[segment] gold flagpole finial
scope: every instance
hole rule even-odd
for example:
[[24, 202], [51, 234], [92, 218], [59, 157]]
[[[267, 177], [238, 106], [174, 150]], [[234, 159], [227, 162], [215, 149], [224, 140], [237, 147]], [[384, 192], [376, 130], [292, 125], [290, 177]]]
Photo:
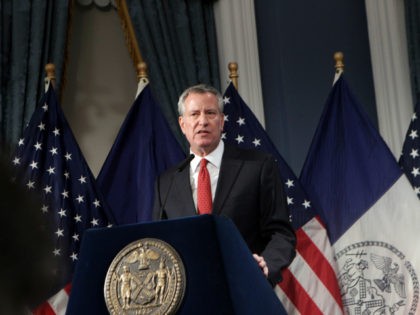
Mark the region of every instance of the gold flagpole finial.
[[238, 89], [238, 78], [239, 76], [237, 71], [238, 69], [238, 64], [235, 62], [230, 62], [228, 65], [229, 73], [229, 77], [236, 89]]
[[45, 65], [46, 76], [44, 80], [45, 85], [45, 89], [49, 88], [48, 87], [48, 83], [51, 83], [54, 87], [56, 78], [55, 75], [55, 66], [53, 63], [49, 63]]
[[148, 80], [147, 65], [145, 62], [139, 62], [137, 65], [137, 76], [138, 82], [142, 81], [146, 81]]
[[343, 62], [344, 56], [342, 52], [336, 52], [334, 53], [335, 67], [335, 72], [333, 84], [334, 85], [340, 77], [343, 72], [344, 72], [344, 64]]
[[336, 73], [345, 71], [344, 70], [344, 64], [343, 62], [344, 56], [342, 52], [337, 52], [333, 54], [335, 55], [334, 56], [335, 64]]

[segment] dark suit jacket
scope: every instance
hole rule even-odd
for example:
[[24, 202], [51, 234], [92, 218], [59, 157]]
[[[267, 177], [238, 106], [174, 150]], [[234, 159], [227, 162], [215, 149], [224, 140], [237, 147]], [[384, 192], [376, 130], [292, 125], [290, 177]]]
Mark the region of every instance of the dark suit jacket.
[[[278, 167], [272, 156], [255, 150], [247, 150], [225, 145], [216, 192], [213, 204], [213, 214], [226, 216], [232, 219], [252, 252], [263, 256], [267, 263], [269, 270], [269, 280], [272, 285], [281, 280], [281, 270], [289, 265], [295, 254], [295, 234], [288, 220], [289, 216], [286, 204], [286, 198], [279, 177]], [[159, 177], [156, 183], [156, 196], [153, 215], [155, 220], [159, 220], [164, 213], [168, 219], [196, 215], [196, 210], [192, 196], [192, 192], [190, 184], [189, 165], [179, 172], [179, 165], [168, 170]]]

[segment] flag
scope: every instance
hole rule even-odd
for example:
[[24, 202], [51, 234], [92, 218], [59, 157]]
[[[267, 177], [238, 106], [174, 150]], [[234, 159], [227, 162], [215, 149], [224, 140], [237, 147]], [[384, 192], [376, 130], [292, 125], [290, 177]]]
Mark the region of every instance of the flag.
[[414, 189], [418, 197], [420, 197], [420, 119], [419, 121], [420, 113], [420, 102], [416, 107], [415, 111], [412, 116], [410, 125], [407, 131], [403, 146], [402, 152], [399, 160], [399, 164], [402, 169], [406, 175]]
[[289, 267], [283, 271], [283, 281], [275, 287], [275, 291], [289, 314], [342, 314], [340, 297], [331, 248], [327, 236], [326, 231], [295, 175], [281, 156], [257, 119], [239, 95], [231, 82], [224, 95], [224, 103], [225, 125], [222, 137], [225, 142], [245, 148], [255, 148], [271, 154], [276, 158], [287, 199], [292, 224], [297, 236], [297, 255]]
[[154, 99], [149, 85], [146, 85], [137, 97], [128, 113], [126, 118], [97, 178], [97, 182], [100, 188], [112, 210], [118, 224], [137, 223], [151, 220], [154, 198], [154, 183], [157, 176], [169, 167], [174, 165], [185, 158], [185, 154], [172, 133], [158, 105]]
[[300, 179], [303, 186], [326, 224], [339, 270], [339, 281], [344, 309], [347, 314], [419, 314], [420, 310], [418, 304], [419, 297], [420, 251], [417, 243], [420, 218], [420, 203], [409, 183], [389, 149], [350, 90], [342, 75], [334, 85], [328, 98], [304, 165]]
[[[105, 227], [112, 223], [113, 219], [100, 193], [96, 187], [94, 178], [79, 148], [70, 128], [58, 103], [53, 87], [51, 85], [44, 95], [39, 105], [35, 110], [31, 119], [22, 137], [18, 142], [12, 162], [16, 170], [17, 178], [22, 181], [26, 188], [39, 194], [43, 204], [40, 210], [52, 229], [51, 234], [54, 246], [52, 258], [57, 261], [57, 268], [54, 272], [54, 285], [51, 298], [34, 311], [35, 314], [64, 314], [67, 305], [73, 272], [78, 259], [80, 245], [85, 229], [99, 227]], [[30, 260], [27, 267], [30, 268]]]

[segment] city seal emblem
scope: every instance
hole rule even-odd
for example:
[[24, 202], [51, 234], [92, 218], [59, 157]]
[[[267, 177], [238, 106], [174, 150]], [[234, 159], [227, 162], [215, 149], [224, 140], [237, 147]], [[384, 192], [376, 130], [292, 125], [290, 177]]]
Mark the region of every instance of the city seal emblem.
[[166, 314], [174, 314], [180, 306], [184, 295], [186, 282], [185, 271], [183, 264], [177, 252], [168, 244], [158, 239], [146, 238], [131, 243], [122, 249], [114, 258], [109, 268], [105, 279], [104, 290], [105, 299], [108, 310], [111, 314], [143, 315]]
[[339, 267], [339, 274], [338, 279], [345, 313], [350, 315], [365, 314], [378, 314], [411, 315], [419, 314], [417, 307], [419, 300], [419, 281], [415, 270], [411, 263], [401, 251], [393, 245], [380, 241], [364, 241], [351, 244], [336, 253], [335, 257]]

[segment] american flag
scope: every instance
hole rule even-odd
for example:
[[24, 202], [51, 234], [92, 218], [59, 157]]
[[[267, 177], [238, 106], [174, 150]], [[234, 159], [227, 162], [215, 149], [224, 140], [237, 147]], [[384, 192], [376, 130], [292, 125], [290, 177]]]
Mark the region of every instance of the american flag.
[[12, 161], [19, 178], [28, 190], [36, 191], [42, 199], [43, 204], [40, 210], [52, 228], [53, 250], [52, 259], [57, 260], [57, 269], [52, 270], [54, 278], [54, 287], [51, 291], [51, 298], [34, 310], [34, 314], [64, 314], [69, 296], [72, 275], [78, 259], [79, 250], [84, 231], [89, 228], [105, 227], [114, 222], [101, 195], [96, 187], [94, 178], [80, 150], [69, 126], [59, 105], [53, 88], [51, 84], [34, 113], [22, 137], [18, 142]]
[[331, 247], [323, 224], [312, 207], [311, 202], [307, 197], [295, 175], [281, 156], [257, 119], [239, 95], [231, 82], [224, 94], [224, 103], [225, 125], [222, 137], [225, 142], [244, 148], [255, 148], [272, 154], [277, 160], [281, 177], [287, 197], [291, 223], [295, 230], [297, 237], [297, 254], [291, 265], [283, 271], [283, 281], [275, 287], [275, 291], [289, 314], [342, 314], [342, 303], [336, 275]]
[[399, 164], [403, 170], [413, 187], [418, 197], [420, 198], [420, 104], [418, 104], [411, 118], [411, 122], [407, 131], [405, 140], [404, 142], [401, 156], [399, 160]]

